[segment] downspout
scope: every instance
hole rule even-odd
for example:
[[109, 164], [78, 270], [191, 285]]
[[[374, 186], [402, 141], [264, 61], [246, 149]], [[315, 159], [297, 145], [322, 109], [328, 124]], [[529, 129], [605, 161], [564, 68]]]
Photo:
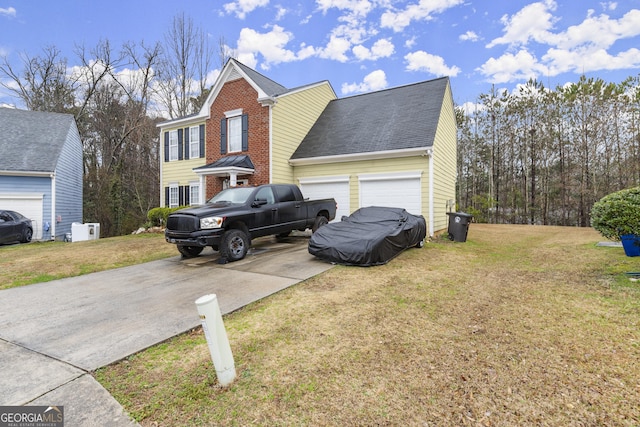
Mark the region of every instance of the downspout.
[[56, 177], [55, 171], [50, 175], [51, 181], [51, 216], [50, 229], [51, 235], [50, 239], [55, 241], [56, 231]]
[[200, 205], [204, 205], [206, 201], [206, 196], [205, 179], [205, 175], [201, 174], [199, 176], [199, 201]]
[[433, 152], [433, 148], [430, 148], [427, 153], [429, 157], [429, 196], [428, 194], [429, 202], [429, 236], [432, 237], [434, 236], [434, 183]]
[[269, 105], [269, 183], [273, 183], [273, 137], [272, 133], [273, 125], [273, 103]]
[[163, 170], [164, 154], [165, 156], [164, 150], [164, 146], [162, 136], [162, 129], [159, 136], [159, 145], [161, 149], [159, 151], [160, 155], [159, 156], [159, 172], [160, 170], [159, 176], [160, 184], [159, 193], [160, 191], [159, 198], [160, 201], [159, 206], [162, 207], [168, 205], [166, 200], [162, 203], [164, 196], [165, 198], [165, 193], [163, 185]]

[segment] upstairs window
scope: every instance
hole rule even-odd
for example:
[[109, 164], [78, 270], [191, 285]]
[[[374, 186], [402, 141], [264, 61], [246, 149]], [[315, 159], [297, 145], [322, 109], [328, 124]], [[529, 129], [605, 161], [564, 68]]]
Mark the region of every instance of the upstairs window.
[[192, 158], [197, 158], [201, 157], [200, 148], [200, 126], [189, 127], [189, 158], [194, 159]]
[[236, 116], [238, 117], [227, 118], [228, 134], [228, 153], [238, 152], [242, 151], [242, 129], [241, 116]]
[[169, 132], [169, 142], [168, 146], [169, 150], [169, 161], [174, 161], [179, 159], [178, 133], [178, 132], [179, 131], [175, 130]]
[[242, 110], [234, 110], [225, 113], [225, 118], [221, 119], [220, 130], [220, 148], [221, 154], [239, 152], [248, 150], [248, 114], [242, 114]]

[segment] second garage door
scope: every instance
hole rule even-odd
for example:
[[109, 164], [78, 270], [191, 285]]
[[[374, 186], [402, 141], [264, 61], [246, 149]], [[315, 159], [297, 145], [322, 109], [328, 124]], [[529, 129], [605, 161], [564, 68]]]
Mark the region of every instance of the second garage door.
[[347, 216], [350, 214], [349, 191], [349, 176], [339, 176], [337, 177], [300, 178], [300, 188], [305, 198], [312, 199], [335, 198], [337, 205], [337, 209], [335, 221], [340, 221], [342, 216]]
[[414, 173], [382, 174], [368, 174], [359, 176], [360, 192], [360, 207], [372, 206], [397, 207], [406, 209], [411, 214], [422, 215], [421, 178], [420, 172]]

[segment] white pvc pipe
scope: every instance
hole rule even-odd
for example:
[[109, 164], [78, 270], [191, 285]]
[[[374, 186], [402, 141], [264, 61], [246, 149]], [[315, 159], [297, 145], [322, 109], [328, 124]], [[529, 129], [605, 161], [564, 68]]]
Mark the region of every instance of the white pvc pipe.
[[216, 294], [210, 294], [201, 297], [195, 301], [213, 362], [218, 380], [221, 386], [227, 386], [233, 382], [236, 376], [235, 367], [233, 357], [228, 339], [217, 300]]

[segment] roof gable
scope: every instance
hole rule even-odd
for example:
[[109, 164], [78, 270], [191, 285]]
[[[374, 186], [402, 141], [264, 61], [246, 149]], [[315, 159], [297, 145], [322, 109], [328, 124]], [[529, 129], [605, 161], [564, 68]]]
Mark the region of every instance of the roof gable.
[[289, 90], [287, 88], [268, 78], [231, 57], [225, 65], [213, 86], [210, 93], [202, 107], [199, 113], [200, 116], [208, 116], [211, 106], [217, 97], [225, 83], [243, 78], [255, 89], [258, 94], [257, 102], [267, 102], [272, 98]]
[[55, 172], [60, 155], [69, 135], [70, 130], [75, 127], [74, 115], [66, 114], [22, 110], [9, 108], [0, 108], [0, 171], [21, 172]]
[[437, 79], [355, 96], [333, 100], [328, 105], [290, 159], [300, 159], [318, 157], [347, 155], [395, 150], [403, 150], [432, 147], [434, 140], [449, 79], [446, 77]]

